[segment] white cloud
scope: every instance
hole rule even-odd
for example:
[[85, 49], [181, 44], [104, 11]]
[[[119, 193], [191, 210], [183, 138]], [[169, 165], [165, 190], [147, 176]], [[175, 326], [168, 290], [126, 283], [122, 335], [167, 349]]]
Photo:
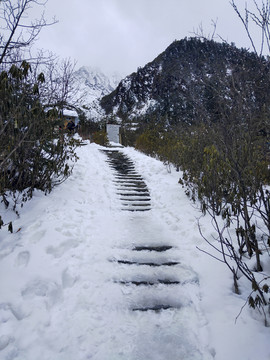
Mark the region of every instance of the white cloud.
[[248, 46], [248, 42], [239, 20], [231, 7], [229, 0], [126, 0], [81, 0], [77, 1], [71, 0], [49, 0], [46, 7], [48, 17], [55, 15], [59, 20], [59, 24], [45, 30], [40, 38], [39, 46], [49, 49], [63, 57], [70, 57], [78, 60], [78, 65], [98, 66], [105, 70], [118, 70], [125, 74], [135, 71], [138, 66], [142, 66], [153, 59], [175, 40], [190, 36], [202, 24], [206, 33], [211, 32], [211, 20], [218, 20], [218, 32], [223, 38], [240, 46]]

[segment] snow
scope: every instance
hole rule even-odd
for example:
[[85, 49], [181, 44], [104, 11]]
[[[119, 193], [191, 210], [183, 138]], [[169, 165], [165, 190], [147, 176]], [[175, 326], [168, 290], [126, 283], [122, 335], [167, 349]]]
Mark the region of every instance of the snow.
[[78, 117], [78, 115], [76, 111], [72, 110], [64, 109], [63, 111], [63, 115], [65, 116], [76, 117], [74, 118]]
[[120, 83], [120, 84], [126, 91], [130, 90], [131, 85], [132, 81], [131, 76], [128, 76], [124, 78]]
[[[109, 167], [106, 154], [100, 151], [101, 147], [95, 144], [89, 144], [78, 149], [79, 159], [70, 178], [46, 196], [39, 192], [21, 209], [19, 218], [2, 208], [5, 220], [13, 219], [14, 234], [9, 234], [6, 228], [0, 229], [0, 358], [4, 360], [18, 359], [23, 360], [121, 360], [159, 360], [211, 360], [270, 359], [269, 328], [264, 327], [262, 318], [245, 306], [236, 323], [236, 318], [245, 302], [245, 295], [235, 295], [232, 290], [232, 278], [226, 267], [195, 248], [208, 249], [198, 230], [198, 218], [206, 236], [210, 238], [213, 230], [207, 217], [201, 218], [199, 210], [189, 201], [178, 182], [179, 174], [172, 169], [170, 173], [165, 165], [130, 148], [117, 149], [125, 154], [134, 162], [136, 170], [143, 178], [151, 194], [151, 210], [147, 212], [133, 212], [123, 211], [115, 183], [115, 171]], [[172, 285], [158, 284], [148, 286], [122, 283], [129, 281], [156, 280], [161, 278], [180, 281]], [[133, 251], [134, 246], [150, 246], [167, 245], [173, 248], [156, 254], [151, 251]], [[118, 263], [119, 259], [134, 262], [178, 262], [176, 266], [155, 266]], [[157, 311], [135, 311], [139, 308], [154, 306], [158, 304], [172, 305], [169, 309]]]
[[157, 105], [157, 101], [153, 99], [147, 99], [145, 103], [143, 104], [142, 108], [138, 109], [134, 111], [133, 110], [133, 115], [134, 113], [138, 116], [145, 115], [149, 109], [149, 108], [153, 108], [152, 109], [156, 107]]
[[106, 115], [104, 111], [101, 107], [99, 102], [102, 97], [112, 92], [117, 86], [122, 78], [121, 74], [115, 73], [108, 74], [104, 74], [99, 68], [95, 67], [83, 66], [74, 73], [75, 77], [75, 84], [76, 90], [75, 101], [81, 106], [83, 106], [87, 117], [92, 120], [100, 120]]

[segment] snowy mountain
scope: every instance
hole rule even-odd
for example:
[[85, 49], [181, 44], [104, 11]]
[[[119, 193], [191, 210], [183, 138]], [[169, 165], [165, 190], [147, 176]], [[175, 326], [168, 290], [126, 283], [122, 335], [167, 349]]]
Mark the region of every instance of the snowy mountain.
[[93, 119], [98, 119], [102, 116], [104, 116], [104, 112], [99, 104], [99, 99], [112, 92], [117, 86], [121, 79], [121, 75], [117, 73], [108, 74], [104, 74], [101, 70], [95, 67], [91, 67], [83, 66], [77, 70], [74, 74], [75, 82], [75, 86], [77, 89], [76, 100], [83, 106], [86, 111], [87, 117]]
[[237, 87], [247, 98], [247, 102], [253, 106], [259, 106], [262, 98], [258, 84], [267, 81], [263, 74], [263, 68], [261, 59], [244, 49], [239, 49], [232, 45], [210, 41], [202, 41], [196, 38], [192, 38], [173, 42], [168, 48], [155, 59], [142, 68], [122, 80], [116, 89], [110, 94], [102, 98], [101, 105], [107, 114], [114, 113], [124, 120], [134, 118], [140, 121], [158, 121], [173, 125], [179, 122], [190, 123], [207, 118], [211, 121], [215, 121], [222, 99], [229, 99], [233, 104], [234, 92]]

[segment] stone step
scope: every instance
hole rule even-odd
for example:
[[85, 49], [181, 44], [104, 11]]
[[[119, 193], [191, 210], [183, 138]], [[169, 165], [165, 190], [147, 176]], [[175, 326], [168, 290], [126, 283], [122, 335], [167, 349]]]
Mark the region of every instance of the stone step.
[[110, 164], [109, 166], [114, 169], [118, 171], [121, 170], [133, 170], [131, 171], [135, 170], [135, 167], [134, 166], [130, 166], [121, 164], [114, 165]]
[[108, 158], [106, 161], [112, 169], [113, 169], [117, 172], [115, 175], [115, 180], [113, 180], [117, 187], [117, 193], [121, 198], [123, 208], [121, 210], [125, 211], [134, 212], [143, 212], [151, 210], [150, 200], [150, 194], [148, 190], [147, 186], [140, 175], [135, 171], [135, 167], [133, 161], [129, 157], [125, 155], [121, 152], [117, 150], [103, 149], [103, 152], [107, 154]]
[[135, 168], [134, 164], [133, 163], [121, 162], [116, 162], [108, 160], [109, 161], [105, 161], [111, 166], [114, 167], [123, 166], [131, 168], [131, 167], [134, 168]]
[[172, 249], [172, 246], [166, 245], [161, 245], [159, 246], [136, 246], [131, 250], [136, 251], [151, 251], [160, 252], [164, 252], [168, 250]]
[[148, 306], [144, 307], [132, 308], [132, 311], [140, 311], [144, 312], [151, 311], [159, 312], [163, 310], [174, 309], [179, 309], [176, 307], [171, 305], [165, 304], [157, 304], [159, 305]]
[[129, 285], [144, 286], [142, 285], [148, 286], [152, 286], [161, 284], [164, 285], [176, 285], [180, 284], [180, 282], [175, 280], [162, 279], [158, 279], [153, 281], [149, 280], [149, 281], [144, 280], [140, 281], [131, 280], [127, 281], [118, 281], [116, 282], [125, 285]]
[[129, 183], [133, 182], [135, 183], [139, 182], [139, 183], [143, 181], [144, 180], [140, 177], [137, 178], [136, 176], [135, 179], [132, 175], [132, 177], [130, 177], [125, 174], [121, 176], [115, 176], [115, 178], [114, 182], [125, 182]]
[[161, 263], [149, 262], [142, 262], [126, 260], [116, 260], [118, 264], [130, 265], [147, 266], [155, 267], [166, 266], [172, 266], [179, 265], [179, 262], [170, 261]]
[[122, 203], [123, 206], [139, 207], [146, 207], [146, 208], [152, 205], [149, 203]]
[[150, 208], [139, 209], [137, 208], [138, 209], [134, 208], [135, 209], [127, 208], [123, 208], [120, 210], [124, 211], [135, 212], [144, 212], [149, 211], [152, 209]]
[[121, 186], [119, 187], [124, 188], [130, 189], [128, 188], [141, 189], [145, 189], [148, 187], [144, 184], [145, 185], [141, 184], [143, 185], [138, 184], [134, 185], [136, 184], [126, 184], [128, 183], [119, 184], [118, 182], [117, 186]]
[[117, 191], [127, 191], [126, 195], [127, 193], [128, 195], [128, 191], [131, 192], [129, 191], [133, 191], [134, 194], [134, 192], [137, 193], [148, 193], [148, 195], [150, 195], [148, 191], [149, 190], [145, 190], [148, 188], [137, 188], [131, 187], [130, 189], [130, 187], [125, 189], [124, 187], [120, 187], [122, 188], [117, 188]]
[[[144, 191], [146, 192], [136, 192], [130, 193], [132, 192], [121, 193], [117, 193], [117, 195], [123, 196], [128, 198], [131, 197], [137, 197], [135, 196], [139, 197], [137, 196], [141, 197], [145, 196], [149, 197], [150, 195], [148, 191]], [[121, 189], [117, 190], [120, 191], [120, 190]], [[121, 190], [123, 190], [122, 188]]]
[[150, 203], [151, 199], [149, 198], [140, 198], [136, 197], [132, 198], [128, 197], [130, 198], [120, 198], [121, 201], [129, 202], [144, 201], [149, 201]]
[[128, 174], [132, 175], [137, 173], [135, 172], [131, 169], [121, 169], [121, 171], [120, 171], [117, 169], [114, 170], [118, 171], [119, 174], [128, 175]]
[[119, 153], [116, 157], [115, 154], [107, 154], [108, 157], [106, 161], [107, 163], [116, 164], [120, 164], [131, 165], [135, 166], [134, 165], [133, 161], [126, 157], [121, 157], [120, 158]]
[[109, 149], [100, 149], [98, 150], [107, 154], [109, 156], [110, 153], [119, 153], [119, 150]]
[[117, 179], [131, 179], [138, 180], [142, 180], [144, 179], [140, 176], [142, 175], [137, 174], [131, 175], [120, 175], [118, 174], [114, 177]]
[[114, 183], [121, 185], [131, 185], [140, 187], [141, 186], [147, 187], [147, 186], [144, 181], [138, 180], [113, 180]]
[[112, 180], [115, 182], [120, 183], [124, 182], [125, 184], [125, 182], [130, 183], [142, 183], [146, 184], [145, 183], [141, 177], [140, 178], [136, 178], [135, 176], [135, 178], [125, 177], [124, 178], [122, 177], [116, 176], [116, 180]]
[[108, 160], [111, 161], [118, 162], [118, 163], [122, 162], [122, 163], [126, 162], [133, 163], [133, 161], [126, 156], [122, 155], [119, 151], [118, 153], [114, 153], [108, 154]]

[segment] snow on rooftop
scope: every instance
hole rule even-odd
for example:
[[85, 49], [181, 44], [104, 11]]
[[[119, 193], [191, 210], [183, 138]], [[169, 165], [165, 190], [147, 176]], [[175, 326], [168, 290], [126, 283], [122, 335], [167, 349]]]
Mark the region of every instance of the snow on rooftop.
[[63, 115], [65, 116], [74, 117], [78, 117], [78, 115], [76, 111], [72, 110], [64, 109], [63, 111]]

